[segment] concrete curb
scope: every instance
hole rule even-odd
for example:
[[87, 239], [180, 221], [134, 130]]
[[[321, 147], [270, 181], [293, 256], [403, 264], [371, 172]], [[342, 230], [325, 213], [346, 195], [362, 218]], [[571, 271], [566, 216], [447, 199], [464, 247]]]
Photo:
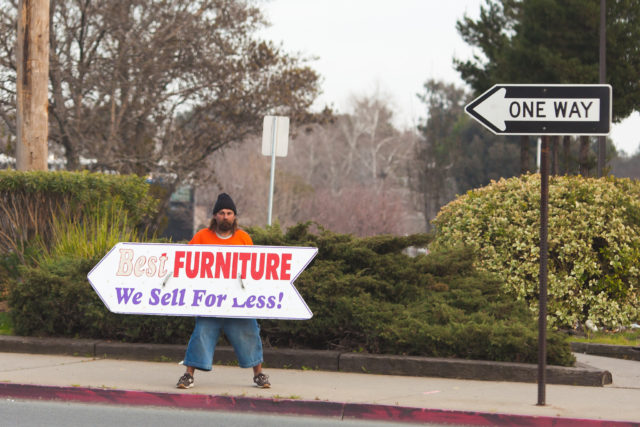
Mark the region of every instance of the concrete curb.
[[[470, 360], [387, 355], [375, 355], [359, 353], [343, 353], [335, 351], [325, 351], [286, 349], [264, 349], [265, 367], [320, 370], [380, 374], [434, 377], [494, 381], [537, 382], [537, 365], [532, 364]], [[186, 348], [182, 345], [120, 343], [98, 340], [59, 338], [46, 338], [11, 336], [0, 336], [0, 352], [43, 354], [54, 354], [103, 358], [169, 362], [182, 360]], [[586, 367], [571, 367], [547, 366], [546, 383], [557, 384], [600, 387], [612, 383], [612, 376], [610, 372]], [[231, 347], [216, 347], [216, 364], [236, 364], [235, 355]]]
[[236, 397], [212, 395], [132, 391], [76, 387], [62, 387], [4, 383], [0, 383], [0, 396], [18, 399], [74, 401], [79, 402], [139, 406], [158, 406], [191, 409], [266, 413], [277, 414], [289, 414], [315, 416], [326, 418], [445, 424], [485, 426], [511, 426], [515, 425], [595, 427], [615, 426], [624, 427], [637, 427], [639, 423], [626, 421], [615, 421], [493, 413], [419, 408], [371, 404], [263, 398]]
[[[340, 370], [347, 372], [363, 372], [381, 374], [404, 375], [495, 381], [529, 382], [533, 383], [537, 382], [538, 366], [531, 364], [459, 359], [428, 358], [405, 356], [350, 354], [341, 354], [340, 363]], [[581, 386], [595, 386], [600, 387], [612, 383], [612, 376], [610, 372], [586, 367], [565, 367], [548, 365], [546, 372], [546, 383]]]
[[581, 353], [599, 356], [618, 358], [622, 359], [640, 361], [640, 347], [615, 345], [588, 343], [574, 342], [570, 343], [572, 352]]

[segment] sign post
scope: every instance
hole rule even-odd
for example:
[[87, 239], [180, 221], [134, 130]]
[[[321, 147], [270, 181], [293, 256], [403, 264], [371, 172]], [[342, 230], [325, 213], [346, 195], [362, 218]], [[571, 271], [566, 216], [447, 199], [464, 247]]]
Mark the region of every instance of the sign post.
[[541, 181], [540, 220], [539, 315], [538, 362], [538, 406], [546, 406], [546, 354], [548, 250], [549, 139], [548, 135], [608, 135], [611, 126], [612, 90], [611, 85], [532, 85], [498, 84], [489, 89], [465, 107], [465, 111], [472, 117], [497, 135], [542, 135], [540, 154], [540, 177]]
[[206, 316], [240, 318], [287, 319], [308, 319], [312, 317], [312, 313], [292, 283], [317, 254], [317, 248], [303, 247], [165, 244], [153, 243], [121, 243], [115, 245], [111, 250], [91, 271], [87, 277], [92, 286], [109, 310], [115, 313], [186, 316]]
[[545, 135], [541, 137], [540, 162], [541, 191], [540, 208], [540, 244], [539, 287], [539, 317], [538, 321], [539, 325], [538, 338], [538, 400], [537, 405], [542, 406], [546, 405], [546, 353], [547, 307], [548, 261], [548, 203], [549, 185], [548, 181], [549, 169], [549, 136]]
[[289, 125], [289, 118], [278, 116], [265, 116], [263, 123], [262, 154], [266, 156], [271, 155], [271, 161], [270, 184], [269, 195], [268, 218], [267, 224], [272, 225], [272, 211], [274, 187], [275, 175], [275, 162], [276, 156], [283, 157], [287, 156]]

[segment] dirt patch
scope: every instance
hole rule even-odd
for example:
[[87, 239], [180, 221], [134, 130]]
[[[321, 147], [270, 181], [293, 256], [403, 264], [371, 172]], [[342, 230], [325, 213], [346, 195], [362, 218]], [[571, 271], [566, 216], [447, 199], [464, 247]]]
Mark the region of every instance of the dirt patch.
[[9, 310], [8, 306], [8, 302], [6, 301], [0, 301], [0, 312], [7, 312]]

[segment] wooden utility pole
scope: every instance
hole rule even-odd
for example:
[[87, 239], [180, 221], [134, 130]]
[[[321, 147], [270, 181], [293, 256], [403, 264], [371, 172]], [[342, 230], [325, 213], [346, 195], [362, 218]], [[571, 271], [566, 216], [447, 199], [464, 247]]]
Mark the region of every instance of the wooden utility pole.
[[48, 82], [49, 60], [49, 0], [20, 0], [18, 14], [17, 51], [17, 77], [16, 81], [17, 97], [17, 128], [16, 169], [21, 170], [47, 170], [48, 145]]

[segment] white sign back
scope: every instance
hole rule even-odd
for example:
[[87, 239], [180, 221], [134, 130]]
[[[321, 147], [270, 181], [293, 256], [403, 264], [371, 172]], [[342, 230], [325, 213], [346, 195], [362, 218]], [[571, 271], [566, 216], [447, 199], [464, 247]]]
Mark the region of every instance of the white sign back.
[[[289, 117], [283, 116], [265, 116], [263, 122], [262, 154], [266, 156], [272, 156], [272, 146], [275, 145], [275, 153], [277, 157], [286, 157], [288, 150], [289, 126]], [[274, 135], [275, 137], [275, 141], [273, 141]]]
[[115, 245], [111, 250], [88, 274], [88, 280], [109, 310], [116, 313], [160, 315], [280, 319], [308, 319], [312, 317], [312, 313], [292, 283], [317, 254], [317, 248], [301, 247], [207, 245], [136, 243], [121, 243]]

